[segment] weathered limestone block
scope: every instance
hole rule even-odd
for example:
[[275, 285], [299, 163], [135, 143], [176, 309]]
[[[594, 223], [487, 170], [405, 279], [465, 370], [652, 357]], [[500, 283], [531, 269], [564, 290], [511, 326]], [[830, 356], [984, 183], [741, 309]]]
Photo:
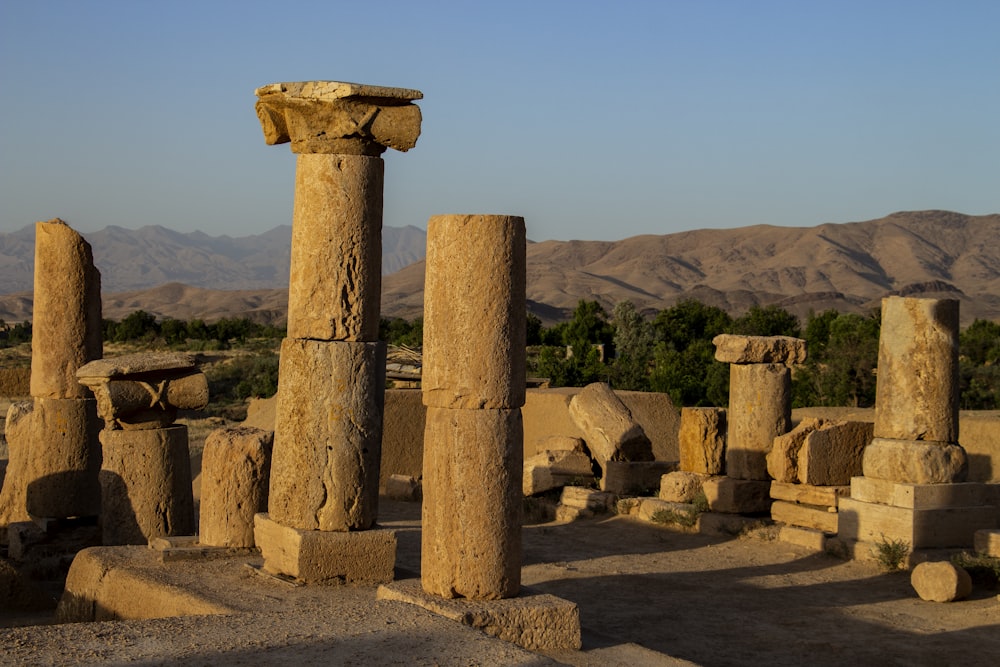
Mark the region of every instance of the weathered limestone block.
[[609, 511], [614, 507], [615, 501], [614, 494], [576, 486], [565, 486], [560, 497], [560, 505], [573, 508], [584, 509], [599, 513]]
[[654, 460], [651, 444], [643, 429], [633, 418], [630, 412], [606, 383], [592, 383], [573, 397], [569, 404], [569, 414], [583, 434], [592, 458], [603, 467], [609, 461], [650, 461]]
[[327, 584], [350, 583], [373, 585], [392, 581], [397, 544], [395, 531], [380, 528], [350, 532], [295, 529], [270, 519], [266, 513], [255, 515], [255, 542], [261, 551], [265, 570], [272, 573], [286, 575], [306, 584]]
[[579, 650], [582, 644], [580, 631], [579, 610], [575, 603], [525, 588], [517, 598], [484, 602], [460, 599], [445, 600], [425, 592], [416, 580], [403, 580], [380, 586], [377, 592], [377, 600], [396, 600], [417, 605], [432, 612], [478, 629], [487, 634], [518, 645], [531, 651], [562, 650]]
[[771, 503], [769, 489], [770, 481], [744, 480], [727, 477], [714, 477], [704, 481], [703, 488], [711, 511], [738, 514], [745, 514], [766, 512], [770, 509]]
[[772, 499], [805, 504], [830, 508], [838, 508], [840, 498], [851, 497], [851, 486], [817, 486], [795, 483], [785, 483], [773, 481], [770, 487], [770, 495]]
[[603, 474], [600, 479], [600, 490], [620, 495], [651, 495], [656, 493], [663, 475], [677, 470], [677, 463], [673, 461], [606, 461], [603, 467]]
[[716, 348], [715, 359], [723, 363], [745, 364], [774, 363], [783, 364], [800, 364], [805, 362], [807, 355], [805, 340], [786, 336], [750, 336], [727, 334], [719, 334], [712, 341]]
[[593, 479], [592, 461], [585, 453], [571, 450], [543, 451], [524, 461], [522, 489], [523, 495], [529, 496], [563, 486], [582, 483]]
[[573, 451], [581, 453], [585, 453], [585, 443], [583, 439], [577, 437], [562, 435], [554, 435], [543, 438], [536, 449], [539, 451]]
[[256, 109], [267, 144], [272, 145], [290, 142], [294, 153], [311, 153], [379, 155], [388, 147], [403, 151], [413, 148], [420, 133], [421, 110], [411, 102], [422, 98], [422, 93], [416, 90], [331, 81], [273, 83], [256, 89], [258, 100]]
[[976, 531], [974, 535], [974, 548], [977, 553], [995, 558], [1000, 557], [1000, 530], [992, 529], [982, 529]]
[[703, 492], [703, 486], [708, 477], [702, 474], [684, 471], [679, 471], [662, 475], [660, 484], [658, 497], [662, 500], [678, 503], [691, 503], [697, 496]]
[[961, 446], [942, 442], [911, 441], [880, 438], [876, 437], [864, 450], [862, 464], [864, 476], [884, 480], [916, 484], [933, 484], [959, 482], [965, 481], [967, 475], [968, 463], [966, 452]]
[[724, 474], [724, 464], [726, 437], [726, 410], [721, 408], [682, 408], [678, 435], [679, 447], [680, 469], [688, 472], [712, 475]]
[[963, 599], [972, 592], [972, 582], [970, 574], [962, 568], [946, 561], [940, 562], [924, 562], [917, 565], [911, 573], [911, 584], [920, 598], [927, 601], [944, 602], [950, 602]]
[[14, 402], [8, 410], [5, 423], [5, 436], [8, 448], [8, 464], [0, 493], [0, 542], [6, 543], [6, 528], [10, 523], [29, 521], [31, 518], [27, 511], [27, 487], [33, 476], [30, 456], [34, 421], [33, 417], [34, 403], [29, 401]]
[[808, 435], [820, 428], [825, 420], [814, 418], [805, 418], [795, 428], [774, 438], [771, 449], [767, 454], [765, 458], [769, 475], [776, 481], [791, 483], [797, 482], [799, 474], [798, 467], [801, 448]]
[[730, 388], [726, 458], [726, 471], [728, 476], [736, 479], [759, 480], [769, 480], [766, 457], [776, 437], [789, 431], [791, 420], [791, 396], [790, 373], [788, 367], [780, 364], [731, 364], [730, 369]]
[[984, 528], [993, 528], [997, 526], [997, 509], [993, 506], [953, 507], [926, 509], [915, 509], [864, 502], [851, 498], [841, 498], [839, 505], [839, 536], [846, 540], [875, 544], [885, 540], [902, 540], [908, 542], [912, 549], [933, 548], [968, 548], [972, 545], [975, 531]]
[[428, 223], [424, 313], [424, 364], [421, 383], [424, 405], [443, 408], [502, 409], [522, 407], [525, 400], [525, 341], [526, 321], [525, 298], [526, 245], [524, 221], [522, 217], [491, 215], [443, 215], [431, 217]]
[[838, 512], [830, 511], [825, 507], [820, 507], [778, 500], [771, 504], [771, 516], [774, 521], [793, 526], [808, 528], [821, 531], [833, 535], [838, 533]]
[[911, 484], [860, 476], [852, 478], [851, 483], [850, 497], [860, 501], [914, 509], [935, 509], [951, 507], [969, 507], [995, 504], [990, 495], [992, 485], [972, 482], [943, 484]]
[[803, 484], [809, 484], [817, 486], [834, 486], [850, 484], [851, 478], [862, 473], [862, 458], [865, 448], [872, 441], [873, 423], [842, 421], [833, 423], [827, 423], [807, 436], [800, 451], [798, 466], [798, 481]]
[[30, 388], [32, 397], [55, 398], [88, 398], [89, 392], [76, 381], [75, 370], [89, 361], [103, 356], [100, 272], [94, 267], [91, 246], [62, 220], [54, 220], [36, 223], [31, 375]]
[[308, 530], [338, 531], [363, 530], [373, 527], [377, 514], [384, 388], [385, 343], [329, 342], [287, 338], [282, 342], [268, 508], [271, 519], [287, 526]]
[[248, 548], [254, 546], [254, 515], [267, 510], [267, 500], [273, 432], [247, 427], [215, 429], [206, 439], [202, 457], [199, 544], [210, 546]]
[[387, 479], [385, 483], [385, 495], [390, 498], [398, 500], [411, 501], [420, 501], [422, 494], [422, 485], [421, 481], [411, 475], [395, 474], [391, 474]]
[[207, 379], [199, 369], [193, 356], [185, 353], [161, 353], [142, 352], [118, 357], [91, 361], [77, 370], [78, 381], [92, 390], [97, 400], [97, 412], [108, 428], [131, 430], [164, 428], [173, 423], [178, 409], [198, 410], [206, 406], [209, 398]]
[[820, 552], [825, 551], [827, 536], [823, 531], [799, 526], [787, 525], [782, 525], [779, 530], [777, 539], [782, 542], [793, 544]]
[[30, 463], [31, 476], [27, 483], [26, 501], [29, 514], [38, 517], [98, 516], [101, 508], [101, 493], [98, 478], [102, 458], [100, 442], [98, 438], [100, 427], [94, 399], [50, 399], [36, 398], [31, 418], [32, 426]]
[[941, 300], [889, 297], [883, 298], [875, 413], [875, 437], [914, 441], [959, 442], [958, 407], [959, 403], [958, 358], [959, 301], [952, 299]]
[[425, 591], [445, 598], [500, 599], [517, 595], [520, 585], [521, 551], [521, 480], [523, 469], [523, 428], [519, 409], [503, 410], [470, 410], [429, 407], [427, 411], [423, 471], [423, 509], [421, 579]]
[[175, 535], [191, 535], [194, 531], [193, 497], [187, 426], [175, 425], [168, 428], [132, 431], [104, 430], [99, 433], [103, 448], [103, 461], [100, 473], [102, 534], [104, 545], [147, 544], [150, 538]]
[[356, 155], [298, 155], [297, 162], [292, 231], [287, 337], [328, 341], [378, 341], [381, 288], [381, 240], [383, 177], [384, 166], [381, 158]]

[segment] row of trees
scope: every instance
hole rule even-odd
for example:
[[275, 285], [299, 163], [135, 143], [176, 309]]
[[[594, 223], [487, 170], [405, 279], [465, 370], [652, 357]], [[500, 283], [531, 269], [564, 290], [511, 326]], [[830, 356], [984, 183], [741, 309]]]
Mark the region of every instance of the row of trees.
[[[777, 306], [755, 307], [736, 319], [720, 309], [687, 299], [646, 318], [630, 301], [618, 303], [610, 315], [595, 301], [580, 301], [570, 320], [546, 328], [537, 317], [528, 314], [529, 375], [550, 378], [552, 386], [581, 386], [594, 381], [606, 381], [615, 388], [668, 393], [677, 406], [720, 406], [728, 403], [729, 366], [715, 361], [712, 339], [720, 333], [769, 336], [787, 335], [806, 339], [809, 355], [806, 363], [793, 369], [793, 406], [848, 406], [867, 407], [874, 406], [880, 313], [861, 315], [830, 310], [808, 316], [804, 327], [797, 317]], [[110, 342], [136, 342], [199, 351], [252, 345], [258, 352], [227, 369], [227, 376], [218, 378], [238, 398], [271, 394], [276, 387], [278, 362], [273, 350], [286, 329], [257, 323], [247, 318], [224, 318], [210, 324], [200, 320], [158, 319], [140, 309], [119, 322], [104, 320], [104, 338]], [[1000, 409], [1000, 324], [978, 319], [960, 333], [961, 408], [965, 409]], [[407, 321], [396, 317], [380, 321], [380, 338], [390, 343], [415, 348], [422, 346], [423, 320]], [[31, 323], [9, 326], [0, 319], [0, 348], [30, 341]]]
[[[712, 339], [720, 333], [769, 336], [784, 335], [805, 338], [809, 355], [806, 363], [793, 369], [793, 406], [846, 406], [867, 407], [874, 406], [880, 312], [862, 315], [829, 310], [808, 316], [804, 328], [796, 316], [777, 306], [753, 307], [741, 317], [731, 318], [724, 310], [687, 299], [646, 319], [629, 301], [618, 303], [610, 316], [596, 301], [580, 301], [570, 321], [545, 329], [538, 321], [529, 322], [529, 344], [538, 345], [528, 372], [551, 379], [553, 386], [576, 386], [602, 380], [617, 388], [668, 393], [677, 406], [721, 406], [728, 402], [729, 366], [715, 361]], [[962, 409], [1000, 409], [1000, 323], [978, 320], [960, 333], [960, 371]]]

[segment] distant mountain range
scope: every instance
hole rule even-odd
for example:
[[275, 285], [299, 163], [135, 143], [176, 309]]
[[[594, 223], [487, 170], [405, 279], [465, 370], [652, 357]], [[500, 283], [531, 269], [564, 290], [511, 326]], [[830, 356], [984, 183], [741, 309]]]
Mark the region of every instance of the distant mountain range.
[[[721, 230], [700, 230], [664, 235], [642, 235], [614, 242], [582, 241], [528, 243], [527, 282], [529, 309], [549, 324], [568, 317], [580, 299], [597, 300], [609, 310], [619, 301], [629, 299], [648, 314], [690, 297], [739, 315], [753, 305], [776, 304], [800, 316], [834, 307], [841, 312], [868, 312], [878, 307], [881, 297], [893, 294], [960, 299], [963, 324], [978, 318], [1000, 320], [1000, 215], [971, 216], [945, 211], [898, 212], [877, 220], [796, 228], [761, 225]], [[119, 319], [139, 308], [161, 316], [210, 318], [247, 315], [263, 321], [282, 321], [286, 308], [290, 229], [283, 226], [261, 235], [241, 238], [211, 237], [200, 233], [180, 234], [158, 226], [132, 231], [113, 227], [88, 235], [103, 277], [105, 317]], [[414, 227], [385, 229], [383, 237], [386, 272], [406, 266], [383, 277], [383, 315], [413, 318], [422, 315], [425, 232]], [[0, 297], [0, 317], [10, 322], [30, 318], [32, 228], [0, 236], [0, 278], [11, 296]]]
[[[210, 236], [201, 232], [181, 233], [159, 226], [148, 226], [135, 230], [112, 226], [83, 235], [92, 246], [95, 262], [102, 275], [102, 290], [106, 293], [142, 290], [173, 282], [209, 289], [242, 290], [287, 287], [289, 274], [291, 226], [283, 225], [261, 234], [244, 237]], [[33, 290], [34, 224], [13, 233], [0, 234], [0, 290], [6, 294]], [[394, 272], [424, 257], [425, 231], [412, 226], [400, 228], [383, 227], [382, 274]]]

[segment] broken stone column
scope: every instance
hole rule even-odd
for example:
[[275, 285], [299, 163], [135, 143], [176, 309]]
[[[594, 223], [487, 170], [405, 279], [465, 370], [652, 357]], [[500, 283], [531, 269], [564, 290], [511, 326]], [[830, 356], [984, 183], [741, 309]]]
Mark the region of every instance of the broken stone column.
[[19, 425], [9, 431], [10, 449], [9, 465], [0, 496], [0, 526], [32, 516], [39, 518], [58, 518], [96, 516], [100, 510], [98, 475], [101, 463], [101, 453], [96, 434], [99, 427], [93, 398], [88, 390], [76, 382], [75, 373], [78, 367], [102, 355], [102, 332], [100, 275], [94, 265], [90, 245], [61, 219], [36, 223], [32, 356], [30, 390], [34, 403], [29, 410], [19, 410], [14, 416]]
[[[392, 531], [373, 532], [377, 515], [386, 347], [377, 340], [380, 310], [383, 165], [380, 155], [388, 148], [406, 151], [414, 146], [420, 131], [419, 91], [330, 81], [273, 83], [257, 89], [257, 112], [267, 145], [289, 143], [297, 156], [289, 293], [288, 335], [282, 346], [267, 514], [255, 517], [255, 533], [267, 570], [310, 582], [344, 580], [374, 583], [391, 580], [396, 541]], [[356, 568], [351, 562], [355, 553], [377, 549], [379, 567]]]
[[805, 340], [782, 336], [765, 337], [722, 334], [713, 339], [716, 349], [716, 360], [731, 364], [729, 408], [727, 412], [728, 427], [726, 450], [726, 474], [732, 478], [748, 480], [769, 480], [766, 457], [771, 448], [774, 438], [789, 431], [791, 423], [791, 389], [789, 364], [802, 363], [806, 358]]
[[866, 477], [909, 483], [943, 483], [964, 481], [967, 470], [967, 458], [964, 450], [958, 443], [958, 416], [959, 394], [958, 357], [959, 301], [952, 299], [943, 300], [890, 297], [883, 300], [877, 379], [874, 438], [864, 453], [863, 469]]
[[208, 402], [207, 380], [190, 355], [178, 353], [138, 353], [110, 359], [95, 360], [79, 368], [76, 374], [79, 382], [95, 392], [98, 415], [104, 420], [105, 428], [99, 433], [103, 449], [103, 462], [100, 474], [102, 540], [105, 545], [146, 544], [152, 538], [194, 534], [194, 509], [187, 426], [172, 424], [178, 409], [202, 409]]
[[521, 409], [525, 398], [524, 359], [526, 320], [525, 281], [525, 228], [523, 218], [511, 216], [451, 216], [434, 216], [429, 220], [425, 294], [423, 400], [428, 409], [425, 434], [421, 579], [425, 592], [447, 598], [497, 599], [517, 596], [520, 586], [520, 559], [521, 487], [523, 461]]
[[201, 474], [201, 493], [199, 531], [199, 544], [205, 546], [249, 548], [254, 546], [254, 515], [267, 510], [268, 487], [273, 433], [252, 427], [235, 427], [215, 430], [207, 437], [202, 457]]
[[862, 460], [863, 475], [851, 478], [851, 497], [840, 501], [840, 537], [854, 557], [867, 558], [878, 543], [893, 539], [907, 543], [912, 550], [971, 547], [977, 530], [997, 527], [998, 517], [984, 484], [965, 483], [968, 457], [958, 441], [958, 353], [959, 301], [950, 299], [943, 300], [891, 297], [883, 298], [874, 433], [871, 443], [865, 448]]

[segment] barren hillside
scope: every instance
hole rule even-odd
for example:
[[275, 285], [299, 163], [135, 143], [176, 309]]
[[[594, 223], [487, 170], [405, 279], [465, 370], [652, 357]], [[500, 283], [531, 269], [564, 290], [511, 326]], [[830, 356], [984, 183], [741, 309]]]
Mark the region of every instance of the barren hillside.
[[[762, 225], [722, 230], [700, 230], [664, 235], [642, 235], [615, 242], [577, 241], [547, 241], [528, 244], [528, 297], [530, 310], [548, 324], [567, 317], [580, 299], [596, 299], [610, 310], [619, 300], [632, 300], [640, 309], [653, 312], [690, 297], [740, 315], [753, 305], [777, 304], [801, 316], [833, 307], [843, 312], [866, 312], [878, 307], [881, 297], [894, 294], [960, 298], [964, 325], [976, 318], [1000, 319], [1000, 215], [970, 216], [945, 211], [899, 212], [878, 220], [797, 228]], [[118, 319], [139, 308], [161, 316], [213, 319], [225, 316], [249, 316], [268, 323], [283, 320], [286, 307], [287, 247], [283, 254], [257, 236], [239, 241], [249, 254], [235, 264], [267, 281], [282, 270], [283, 280], [267, 284], [276, 289], [208, 289], [173, 283], [119, 293], [105, 277], [105, 317]], [[383, 314], [411, 319], [422, 315], [424, 264], [421, 260], [383, 278]], [[197, 275], [210, 256], [222, 256], [222, 240], [208, 236], [202, 252], [178, 252], [171, 261], [186, 275]], [[17, 256], [31, 247], [22, 231], [5, 237], [0, 256], [0, 274], [24, 270], [24, 259]], [[30, 319], [31, 293], [9, 287], [8, 291], [21, 293], [0, 297], [0, 317], [10, 322]], [[386, 235], [385, 244], [396, 243], [395, 256], [422, 257], [423, 231], [406, 227], [406, 237]], [[172, 258], [154, 239], [171, 238], [169, 230], [148, 227], [156, 232], [141, 257], [163, 256], [163, 263]], [[265, 245], [279, 269], [262, 267]], [[105, 276], [121, 271], [106, 261], [98, 265]], [[147, 265], [146, 279], [161, 276]], [[225, 284], [242, 285], [234, 275]], [[216, 284], [206, 278], [199, 283]]]

